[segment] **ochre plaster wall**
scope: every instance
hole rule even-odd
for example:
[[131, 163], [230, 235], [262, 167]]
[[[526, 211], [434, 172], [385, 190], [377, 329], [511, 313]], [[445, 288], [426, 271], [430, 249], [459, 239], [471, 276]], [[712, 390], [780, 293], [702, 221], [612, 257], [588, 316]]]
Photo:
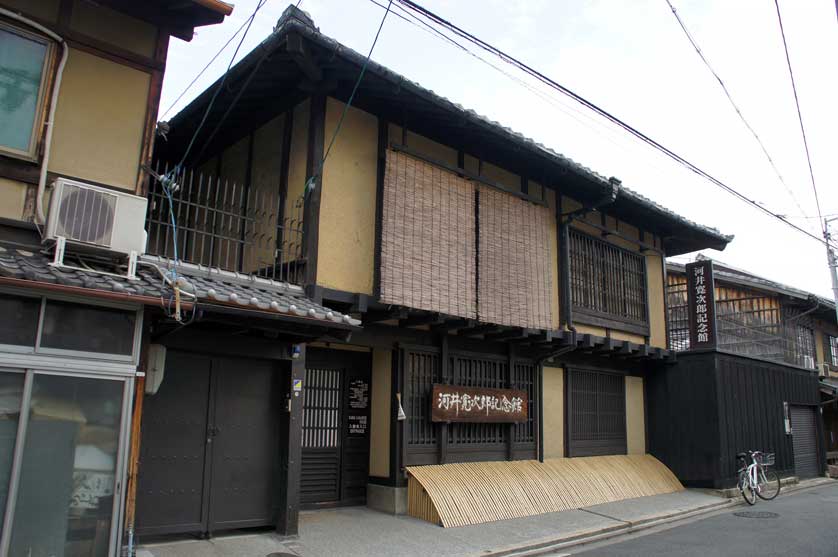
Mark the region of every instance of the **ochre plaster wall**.
[[543, 402], [544, 432], [544, 458], [559, 458], [564, 456], [564, 372], [563, 368], [543, 367]]
[[649, 253], [645, 256], [647, 271], [647, 296], [649, 312], [649, 341], [650, 345], [663, 348], [667, 348], [666, 337], [666, 320], [664, 300], [665, 289], [663, 284], [662, 263], [662, 255]]
[[626, 428], [627, 450], [628, 454], [646, 454], [645, 416], [643, 378], [634, 376], [625, 376], [625, 383], [626, 409]]
[[80, 0], [76, 0], [73, 6], [70, 24], [73, 30], [108, 44], [149, 58], [153, 57], [157, 38], [157, 28], [151, 24], [116, 11], [107, 7]]
[[[341, 130], [332, 148], [324, 168], [322, 183], [318, 254], [317, 283], [322, 286], [355, 293], [372, 294], [374, 275], [376, 189], [377, 178], [378, 121], [375, 116], [355, 108], [350, 108], [341, 126]], [[330, 141], [342, 113], [344, 104], [328, 97], [326, 108], [325, 139]]]
[[150, 74], [111, 61], [82, 51], [71, 48], [59, 94], [49, 171], [101, 183], [131, 191], [135, 190], [139, 169], [139, 160], [143, 137], [146, 103], [149, 94]]
[[372, 354], [372, 373], [371, 406], [369, 475], [375, 477], [390, 477], [390, 441], [392, 350], [375, 348]]
[[27, 188], [26, 184], [4, 178], [0, 178], [0, 217], [18, 220], [22, 219]]

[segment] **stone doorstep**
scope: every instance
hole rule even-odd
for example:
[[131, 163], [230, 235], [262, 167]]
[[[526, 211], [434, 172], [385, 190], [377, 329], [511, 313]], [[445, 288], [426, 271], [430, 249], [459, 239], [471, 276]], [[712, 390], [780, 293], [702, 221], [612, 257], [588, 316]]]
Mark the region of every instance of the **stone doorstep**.
[[614, 525], [601, 528], [595, 528], [577, 531], [567, 535], [556, 538], [544, 538], [516, 546], [512, 546], [492, 551], [481, 552], [467, 557], [531, 557], [551, 553], [578, 545], [599, 541], [618, 536], [651, 528], [663, 524], [674, 522], [736, 505], [732, 500], [725, 500], [707, 504], [696, 508], [648, 516], [636, 521], [626, 521], [601, 515], [614, 521]]

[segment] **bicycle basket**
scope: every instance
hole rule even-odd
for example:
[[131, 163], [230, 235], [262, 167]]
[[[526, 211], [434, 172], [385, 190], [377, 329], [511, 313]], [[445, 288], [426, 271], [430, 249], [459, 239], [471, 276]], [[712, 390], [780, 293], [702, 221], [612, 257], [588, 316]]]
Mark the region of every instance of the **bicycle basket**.
[[775, 464], [775, 453], [762, 453], [758, 459], [759, 463], [764, 466], [771, 466]]

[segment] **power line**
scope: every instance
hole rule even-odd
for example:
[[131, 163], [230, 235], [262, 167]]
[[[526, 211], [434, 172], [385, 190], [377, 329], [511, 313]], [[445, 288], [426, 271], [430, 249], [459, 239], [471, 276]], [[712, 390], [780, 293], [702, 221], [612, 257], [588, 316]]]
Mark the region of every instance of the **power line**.
[[729, 102], [742, 122], [754, 137], [778, 178], [789, 194], [802, 214], [806, 213], [803, 209], [791, 188], [788, 185], [777, 167], [763, 142], [755, 130], [750, 124], [732, 97], [723, 80], [711, 65], [683, 21], [670, 0], [666, 0], [668, 5], [682, 30], [704, 64], [718, 82]]
[[457, 26], [449, 21], [410, 0], [396, 0], [401, 4], [426, 18], [430, 21], [447, 29], [458, 36], [472, 43], [547, 85], [566, 95], [591, 110], [610, 121], [693, 172], [709, 181], [723, 190], [805, 235], [825, 245], [830, 245], [826, 240], [788, 221], [780, 214], [774, 212], [738, 191], [635, 128], [588, 100], [505, 52]]
[[215, 61], [233, 40], [245, 27], [248, 23], [249, 19], [247, 19], [242, 24], [228, 39], [225, 43], [214, 55], [211, 59], [187, 86], [160, 116], [159, 119], [163, 120], [168, 113], [172, 110], [188, 91], [198, 80]]
[[[780, 8], [778, 0], [774, 0], [785, 53], [786, 60], [794, 97], [799, 122], [812, 186], [813, 191], [819, 216], [821, 216], [821, 210], [811, 159], [807, 138], [801, 112], [797, 90], [791, 64]], [[825, 225], [822, 229], [826, 236], [826, 229]]]
[[[369, 50], [368, 54], [362, 66], [351, 93], [344, 107], [341, 115], [331, 139], [320, 163], [317, 173], [322, 173], [326, 161], [336, 140], [341, 128], [342, 124], [356, 94], [365, 73], [387, 17], [391, 11], [393, 0], [389, 0], [386, 10], [382, 18]], [[310, 177], [307, 186], [313, 183], [314, 177]]]

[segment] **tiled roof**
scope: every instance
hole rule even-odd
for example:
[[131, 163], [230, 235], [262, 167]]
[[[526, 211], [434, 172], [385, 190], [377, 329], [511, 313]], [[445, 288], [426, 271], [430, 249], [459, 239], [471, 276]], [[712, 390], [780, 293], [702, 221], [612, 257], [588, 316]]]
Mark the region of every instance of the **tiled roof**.
[[[300, 287], [267, 279], [212, 269], [189, 264], [179, 264], [176, 270], [182, 290], [195, 296], [198, 302], [202, 302], [320, 321], [325, 326], [357, 327], [362, 322], [347, 315], [332, 310], [308, 299]], [[168, 298], [173, 292], [162, 276], [168, 275], [172, 265], [170, 261], [161, 258], [142, 256], [138, 266], [136, 280], [77, 267], [56, 267], [51, 264], [51, 257], [41, 252], [0, 244], [0, 277], [4, 277], [115, 293], [127, 296], [161, 297]]]

